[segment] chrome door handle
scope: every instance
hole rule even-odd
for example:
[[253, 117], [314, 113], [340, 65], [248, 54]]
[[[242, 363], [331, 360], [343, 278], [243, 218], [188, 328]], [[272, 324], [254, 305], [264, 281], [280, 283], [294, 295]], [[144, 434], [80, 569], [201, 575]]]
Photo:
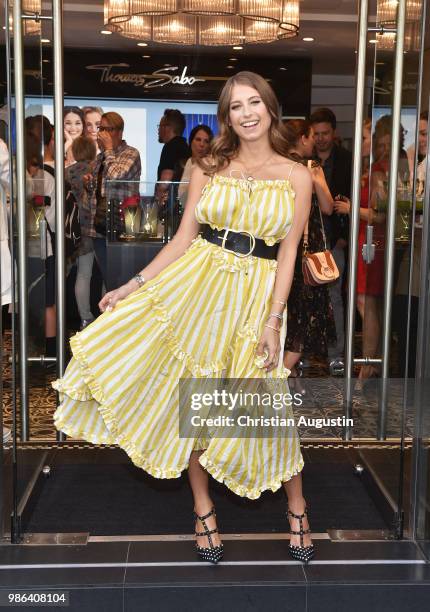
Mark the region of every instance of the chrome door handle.
[[47, 223], [46, 219], [41, 219], [39, 223], [40, 245], [40, 257], [43, 261], [47, 259]]
[[373, 226], [368, 225], [366, 231], [366, 241], [362, 247], [362, 257], [365, 263], [370, 264], [374, 260], [375, 254], [375, 245], [373, 242]]

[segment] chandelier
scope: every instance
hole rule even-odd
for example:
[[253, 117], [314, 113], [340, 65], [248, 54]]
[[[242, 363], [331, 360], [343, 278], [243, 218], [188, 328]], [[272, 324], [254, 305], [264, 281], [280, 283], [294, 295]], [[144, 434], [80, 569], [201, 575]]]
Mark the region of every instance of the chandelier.
[[257, 43], [268, 43], [297, 36], [300, 24], [299, 0], [104, 0], [104, 28], [129, 38], [168, 44], [216, 46], [227, 46]]
[[[22, 5], [22, 14], [27, 16], [40, 15], [42, 11], [42, 0], [23, 0]], [[41, 36], [41, 22], [40, 20], [24, 18], [22, 21], [23, 23], [23, 34], [30, 36]], [[9, 5], [11, 10], [9, 18], [9, 28], [13, 29], [13, 20], [12, 16], [13, 0], [10, 0]]]
[[[384, 32], [383, 29], [387, 28], [391, 29], [396, 28], [397, 22], [397, 18], [398, 0], [379, 0], [377, 6], [377, 26], [382, 28], [382, 32], [376, 34], [377, 46], [379, 50], [393, 50], [395, 46], [396, 36], [396, 32]], [[404, 51], [419, 51], [421, 36], [420, 28], [420, 24], [423, 8], [423, 0], [406, 0], [406, 17], [405, 28]]]

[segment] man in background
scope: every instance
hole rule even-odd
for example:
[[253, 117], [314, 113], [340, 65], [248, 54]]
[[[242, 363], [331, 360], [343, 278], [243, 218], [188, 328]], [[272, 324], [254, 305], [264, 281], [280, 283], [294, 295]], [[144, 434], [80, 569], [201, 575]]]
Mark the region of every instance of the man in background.
[[[328, 108], [320, 108], [312, 113], [310, 119], [313, 129], [315, 144], [316, 155], [322, 166], [329, 189], [333, 198], [339, 195], [350, 197], [351, 186], [352, 156], [350, 152], [336, 143], [337, 136], [336, 132], [337, 122], [335, 114]], [[336, 282], [329, 285], [329, 291], [335, 318], [337, 339], [336, 346], [329, 347], [328, 352], [331, 365], [342, 365], [344, 350], [344, 308], [342, 290], [343, 279], [346, 263], [346, 250], [349, 234], [347, 215], [339, 215], [334, 213], [329, 217], [324, 215], [324, 223], [327, 237], [340, 274], [339, 278]]]
[[158, 139], [160, 143], [164, 143], [160, 158], [157, 174], [157, 181], [162, 182], [157, 185], [155, 195], [158, 201], [163, 204], [166, 202], [169, 186], [168, 184], [163, 184], [164, 181], [179, 181], [182, 175], [185, 164], [191, 153], [186, 140], [182, 135], [186, 125], [185, 117], [178, 109], [166, 109], [158, 127]]
[[107, 201], [110, 200], [114, 206], [131, 196], [139, 196], [139, 184], [141, 173], [141, 164], [140, 153], [136, 148], [129, 146], [123, 138], [124, 124], [123, 118], [117, 112], [107, 112], [102, 115], [98, 129], [98, 137], [97, 142], [101, 152], [96, 159], [93, 175], [86, 175], [87, 190], [93, 181], [93, 188], [90, 195], [91, 225], [88, 235], [93, 238], [93, 242], [96, 259], [106, 287], [108, 288], [107, 277], [106, 242], [106, 223]]

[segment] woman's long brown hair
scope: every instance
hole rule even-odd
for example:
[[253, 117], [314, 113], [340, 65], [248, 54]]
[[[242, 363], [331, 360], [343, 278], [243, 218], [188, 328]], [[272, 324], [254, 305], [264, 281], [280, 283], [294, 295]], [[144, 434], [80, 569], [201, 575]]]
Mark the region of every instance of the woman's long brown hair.
[[212, 142], [210, 156], [197, 161], [208, 175], [212, 175], [227, 167], [233, 158], [237, 156], [240, 142], [237, 135], [229, 124], [230, 102], [234, 85], [246, 85], [253, 88], [258, 92], [270, 115], [272, 120], [269, 132], [269, 142], [275, 152], [291, 160], [289, 152], [292, 146], [281, 119], [279, 103], [273, 90], [267, 81], [258, 74], [248, 71], [242, 71], [229, 78], [222, 89], [219, 100], [217, 114], [219, 133]]

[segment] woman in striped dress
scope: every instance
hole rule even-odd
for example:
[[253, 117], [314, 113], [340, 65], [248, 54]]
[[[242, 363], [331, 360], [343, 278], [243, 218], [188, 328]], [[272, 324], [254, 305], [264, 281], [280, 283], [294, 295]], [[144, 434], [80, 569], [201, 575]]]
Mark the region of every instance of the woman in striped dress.
[[180, 435], [179, 379], [194, 379], [195, 390], [205, 390], [211, 379], [258, 379], [268, 385], [281, 383], [285, 392], [289, 372], [283, 365], [281, 349], [286, 337], [286, 318], [283, 314], [293, 276], [297, 249], [310, 209], [312, 182], [308, 169], [288, 159], [290, 144], [285, 137], [275, 93], [261, 76], [245, 71], [229, 78], [221, 93], [218, 110], [219, 136], [215, 139], [210, 157], [193, 168], [185, 213], [174, 239], [135, 277], [122, 287], [106, 294], [99, 304], [103, 315], [71, 339], [73, 357], [63, 378], [53, 383], [62, 401], [54, 416], [57, 428], [69, 435], [100, 444], [119, 444], [136, 465], [158, 478], [176, 478], [187, 468], [194, 499], [198, 553], [202, 558], [216, 563], [222, 557], [223, 551], [208, 486], [208, 473], [239, 495], [256, 500], [265, 489], [275, 491], [284, 485], [288, 498], [288, 516], [291, 528], [290, 553], [299, 560], [308, 561], [313, 554], [301, 481], [303, 462], [296, 428], [274, 429], [273, 436], [225, 435], [225, 429], [213, 427], [187, 436]]

